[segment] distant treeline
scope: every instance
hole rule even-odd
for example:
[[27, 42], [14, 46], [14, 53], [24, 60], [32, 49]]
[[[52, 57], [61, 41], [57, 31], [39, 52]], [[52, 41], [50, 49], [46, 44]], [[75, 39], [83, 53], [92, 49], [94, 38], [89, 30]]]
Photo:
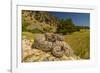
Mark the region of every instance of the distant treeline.
[[58, 24], [57, 29], [57, 33], [65, 34], [70, 33], [77, 31], [80, 31], [80, 29], [89, 29], [89, 27], [87, 26], [75, 26], [75, 25], [72, 20], [71, 18], [67, 18], [66, 20], [62, 19], [60, 20], [60, 24]]
[[90, 29], [90, 27], [88, 26], [76, 26], [77, 28], [82, 29]]

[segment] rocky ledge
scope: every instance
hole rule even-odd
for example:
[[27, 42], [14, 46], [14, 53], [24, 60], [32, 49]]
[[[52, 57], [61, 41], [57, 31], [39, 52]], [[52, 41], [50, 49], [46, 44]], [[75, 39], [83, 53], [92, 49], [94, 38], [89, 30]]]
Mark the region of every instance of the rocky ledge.
[[61, 35], [52, 33], [45, 33], [45, 35], [43, 36], [38, 36], [33, 39], [35, 40], [29, 40], [24, 38], [22, 42], [23, 46], [22, 44], [23, 51], [22, 56], [22, 61], [25, 62], [31, 62], [46, 61], [56, 61], [71, 60], [76, 60], [80, 59], [79, 57], [74, 54], [74, 52], [70, 46], [65, 42], [63, 37]]

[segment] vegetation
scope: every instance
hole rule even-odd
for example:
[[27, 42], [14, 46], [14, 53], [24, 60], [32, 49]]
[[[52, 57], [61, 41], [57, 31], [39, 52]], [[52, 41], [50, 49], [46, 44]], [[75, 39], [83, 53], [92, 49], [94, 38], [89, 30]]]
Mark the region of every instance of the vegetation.
[[80, 32], [75, 32], [71, 34], [63, 36], [65, 37], [65, 41], [70, 45], [71, 45], [71, 46], [75, 53], [77, 55], [84, 59], [86, 59], [90, 58], [90, 54], [89, 56], [90, 52], [90, 40], [89, 42], [90, 38], [90, 34], [89, 36], [90, 32], [89, 34], [90, 31], [87, 29], [81, 29]]
[[76, 28], [81, 29], [91, 29], [87, 26], [76, 26]]
[[[71, 46], [74, 51], [76, 55], [84, 59], [89, 59], [90, 57], [90, 34], [89, 27], [87, 26], [75, 26], [75, 25], [71, 18], [68, 18], [64, 20], [65, 19], [58, 19], [57, 17], [53, 16], [46, 12], [41, 12], [37, 11], [39, 12], [31, 11], [25, 11], [24, 13], [23, 11], [22, 18], [22, 34], [23, 38], [26, 37], [24, 38], [32, 39], [34, 38], [34, 34], [36, 33], [40, 34], [44, 34], [46, 32], [50, 32], [59, 34], [63, 34], [64, 38], [65, 38], [64, 40]], [[32, 29], [31, 27], [32, 24]], [[26, 28], [29, 27], [28, 29]]]
[[[58, 19], [58, 18], [54, 16], [49, 14], [48, 12], [36, 11], [23, 11], [22, 14], [23, 12], [22, 17], [22, 31], [28, 31], [34, 33], [40, 33], [51, 32], [55, 33], [53, 32], [59, 33], [64, 35], [67, 34], [78, 31], [80, 31], [80, 29], [89, 29], [89, 27], [87, 26], [75, 26], [74, 21], [73, 23], [72, 18], [60, 19]], [[27, 28], [28, 26], [28, 30]], [[35, 27], [37, 28], [34, 28]]]
[[79, 28], [76, 28], [71, 18], [65, 20], [63, 19], [60, 20], [60, 24], [58, 24], [57, 31], [57, 33], [61, 33], [65, 35], [65, 34], [75, 32], [75, 31], [79, 31]]
[[22, 38], [24, 39], [25, 38], [31, 40], [35, 37], [34, 36], [33, 33], [29, 32], [22, 32]]
[[27, 28], [28, 24], [23, 18], [22, 20], [22, 31], [27, 31]]

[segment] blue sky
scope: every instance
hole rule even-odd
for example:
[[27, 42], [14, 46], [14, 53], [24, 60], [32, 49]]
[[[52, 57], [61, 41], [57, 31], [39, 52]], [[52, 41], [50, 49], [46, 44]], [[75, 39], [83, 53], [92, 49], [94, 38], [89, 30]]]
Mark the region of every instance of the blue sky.
[[80, 13], [66, 12], [48, 12], [51, 14], [61, 19], [72, 18], [73, 21], [75, 25], [84, 26], [89, 26], [90, 24], [90, 14], [88, 13]]

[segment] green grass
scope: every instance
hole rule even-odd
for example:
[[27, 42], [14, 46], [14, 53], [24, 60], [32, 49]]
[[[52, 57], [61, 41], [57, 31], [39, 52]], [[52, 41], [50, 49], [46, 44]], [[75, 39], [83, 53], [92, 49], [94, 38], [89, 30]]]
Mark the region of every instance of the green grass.
[[22, 32], [22, 38], [24, 39], [25, 38], [30, 40], [34, 39], [33, 33], [29, 32]]
[[75, 32], [71, 34], [63, 36], [65, 37], [65, 41], [71, 46], [75, 53], [77, 55], [84, 59], [89, 59], [90, 55], [89, 57], [90, 51], [89, 52], [90, 48], [90, 31], [87, 29], [81, 29], [80, 32]]

